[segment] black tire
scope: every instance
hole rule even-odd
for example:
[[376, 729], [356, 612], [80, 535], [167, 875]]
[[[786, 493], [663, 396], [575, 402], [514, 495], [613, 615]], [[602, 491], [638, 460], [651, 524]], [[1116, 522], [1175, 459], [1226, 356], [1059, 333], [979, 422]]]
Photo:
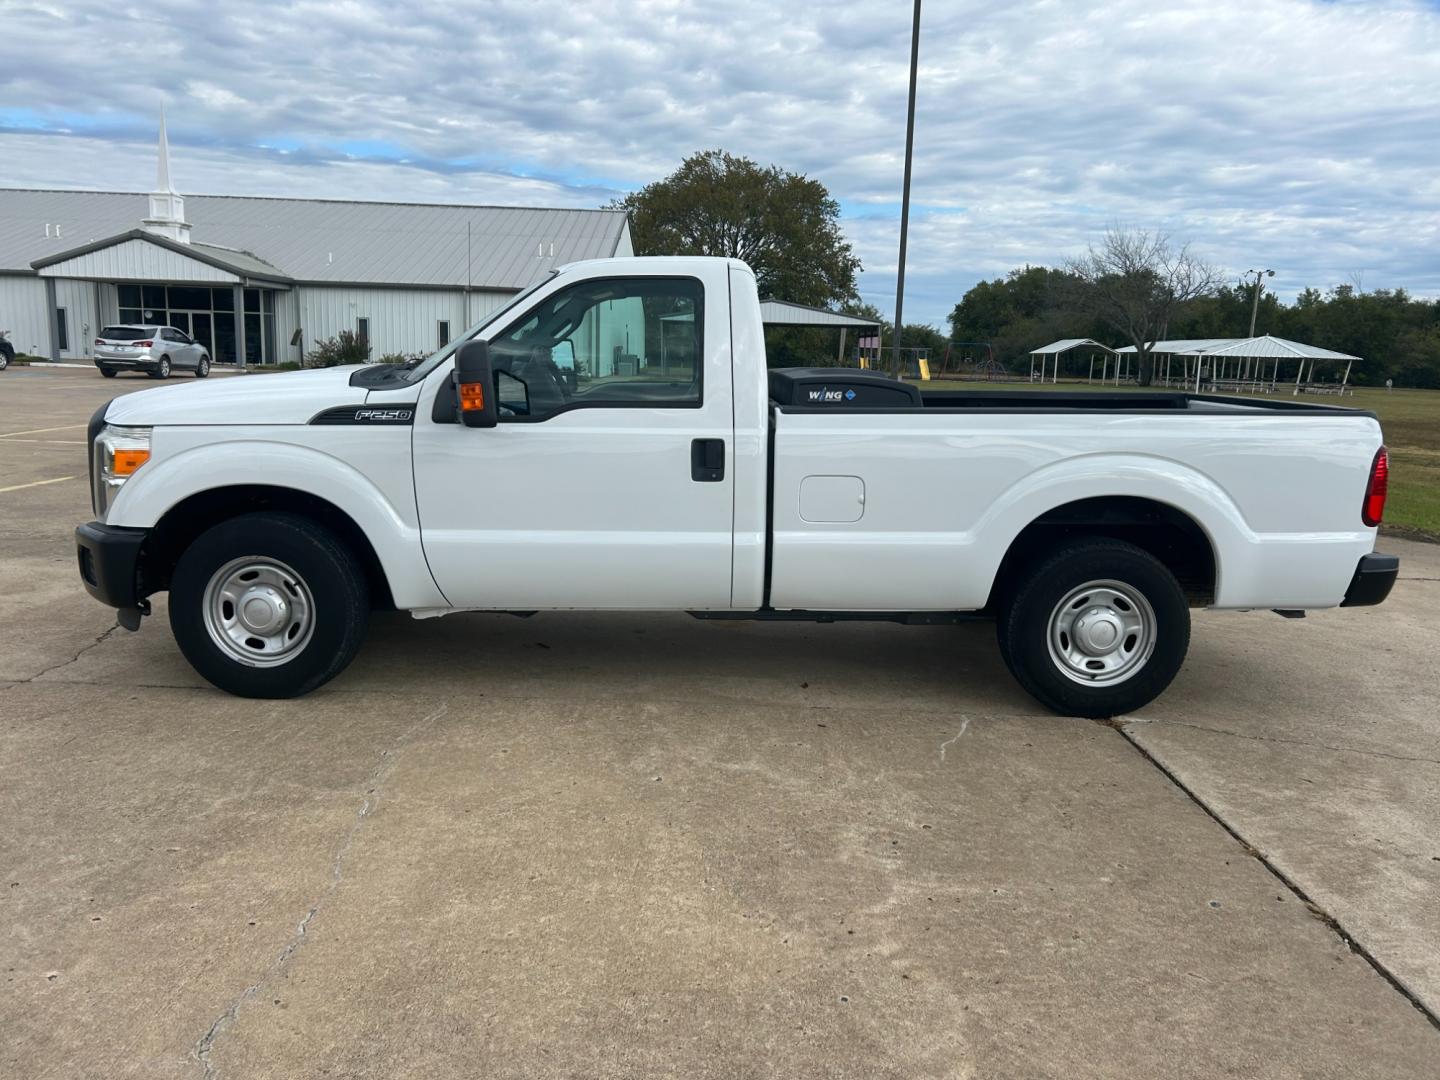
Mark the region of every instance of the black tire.
[[[1154, 556], [1131, 544], [1107, 538], [1080, 538], [1068, 542], [1019, 579], [998, 614], [997, 633], [1005, 663], [1022, 687], [1037, 700], [1059, 714], [1093, 718], [1107, 718], [1141, 709], [1162, 693], [1177, 674], [1188, 650], [1190, 627], [1188, 602], [1175, 576]], [[1131, 636], [1121, 633], [1118, 647], [1103, 655], [1125, 669], [1114, 681], [1089, 684], [1084, 678], [1106, 679], [1106, 674], [1088, 675], [1081, 667], [1108, 661], [1084, 659], [1077, 640], [1075, 651], [1085, 662], [1068, 664], [1061, 658], [1070, 640], [1058, 629], [1052, 646], [1052, 619], [1059, 629], [1067, 624], [1057, 610], [1075, 592], [1094, 584], [1101, 593], [1111, 581], [1138, 595], [1149, 606], [1152, 630], [1134, 635], [1135, 649], [1126, 652]], [[1085, 605], [1086, 595], [1078, 595], [1065, 609], [1068, 614], [1099, 610], [1104, 622], [1107, 604]], [[1122, 596], [1117, 603], [1122, 617], [1131, 610]], [[1143, 604], [1133, 610], [1140, 619]]]
[[169, 356], [162, 356], [155, 370], [149, 372], [150, 377], [158, 379], [168, 379], [171, 371], [171, 364]]
[[203, 378], [207, 377], [210, 371], [210, 360], [208, 356], [202, 355], [195, 370], [195, 378]]
[[[284, 513], [250, 513], [225, 521], [207, 530], [184, 551], [171, 578], [169, 614], [172, 631], [182, 652], [200, 674], [219, 689], [246, 698], [288, 698], [303, 695], [335, 677], [351, 662], [363, 640], [371, 607], [366, 573], [352, 552], [331, 531], [305, 517]], [[314, 605], [309, 639], [288, 659], [275, 666], [255, 666], [236, 658], [211, 635], [205, 612], [207, 587], [233, 561], [251, 558], [276, 561], [295, 572]]]
[[102, 366], [98, 369], [104, 378], [115, 378], [118, 374], [116, 370], [112, 368]]

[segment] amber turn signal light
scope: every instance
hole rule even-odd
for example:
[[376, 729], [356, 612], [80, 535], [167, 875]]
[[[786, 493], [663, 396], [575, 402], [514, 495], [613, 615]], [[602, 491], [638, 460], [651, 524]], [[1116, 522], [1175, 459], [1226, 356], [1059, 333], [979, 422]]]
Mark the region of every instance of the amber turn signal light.
[[149, 449], [116, 449], [113, 454], [111, 473], [117, 476], [127, 476], [132, 474], [140, 468], [148, 459], [150, 455]]
[[485, 409], [484, 388], [483, 383], [461, 383], [459, 387], [460, 401], [462, 411], [481, 411]]

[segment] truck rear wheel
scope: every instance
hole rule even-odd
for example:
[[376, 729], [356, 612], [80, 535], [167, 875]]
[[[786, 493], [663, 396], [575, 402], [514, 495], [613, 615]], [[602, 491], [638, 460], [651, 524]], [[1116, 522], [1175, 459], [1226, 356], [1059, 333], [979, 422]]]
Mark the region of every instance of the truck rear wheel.
[[1177, 675], [1188, 648], [1190, 629], [1188, 602], [1175, 576], [1151, 554], [1129, 543], [1103, 538], [1071, 540], [1020, 579], [1000, 612], [997, 628], [1003, 659], [1022, 687], [1044, 705], [1061, 714], [1103, 719], [1134, 711], [1153, 701]]
[[171, 580], [169, 606], [171, 627], [181, 651], [200, 674], [217, 687], [238, 696], [253, 698], [287, 698], [302, 695], [332, 679], [350, 663], [362, 642], [369, 616], [369, 590], [364, 570], [346, 546], [333, 533], [307, 518], [287, 513], [251, 513], [222, 522], [203, 533], [182, 554]]

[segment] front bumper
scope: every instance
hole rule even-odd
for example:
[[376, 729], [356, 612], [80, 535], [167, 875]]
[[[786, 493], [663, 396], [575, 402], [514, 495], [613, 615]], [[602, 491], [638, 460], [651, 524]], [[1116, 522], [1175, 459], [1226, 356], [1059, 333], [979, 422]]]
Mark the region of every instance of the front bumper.
[[1398, 575], [1399, 556], [1371, 553], [1361, 557], [1340, 606], [1371, 606], [1380, 604], [1387, 598]]
[[141, 607], [143, 599], [140, 595], [138, 576], [140, 549], [148, 534], [147, 530], [112, 526], [93, 521], [76, 527], [77, 558], [80, 575], [87, 591], [104, 604], [121, 609]]

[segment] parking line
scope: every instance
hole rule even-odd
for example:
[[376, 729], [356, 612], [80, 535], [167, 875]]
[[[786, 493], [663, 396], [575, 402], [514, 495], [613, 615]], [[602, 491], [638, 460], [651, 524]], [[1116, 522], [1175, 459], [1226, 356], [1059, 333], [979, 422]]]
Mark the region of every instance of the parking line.
[[38, 481], [5, 487], [0, 487], [0, 493], [11, 492], [29, 488], [57, 483], [75, 479], [75, 475]]
[[86, 445], [85, 440], [61, 440], [47, 439], [47, 440], [23, 438], [13, 438], [9, 440], [14, 443], [57, 445]]
[[0, 434], [0, 438], [8, 438], [16, 436], [32, 435], [59, 431], [72, 430], [78, 428], [84, 428], [88, 425], [82, 424], [63, 425], [62, 426], [39, 429], [26, 430]]

